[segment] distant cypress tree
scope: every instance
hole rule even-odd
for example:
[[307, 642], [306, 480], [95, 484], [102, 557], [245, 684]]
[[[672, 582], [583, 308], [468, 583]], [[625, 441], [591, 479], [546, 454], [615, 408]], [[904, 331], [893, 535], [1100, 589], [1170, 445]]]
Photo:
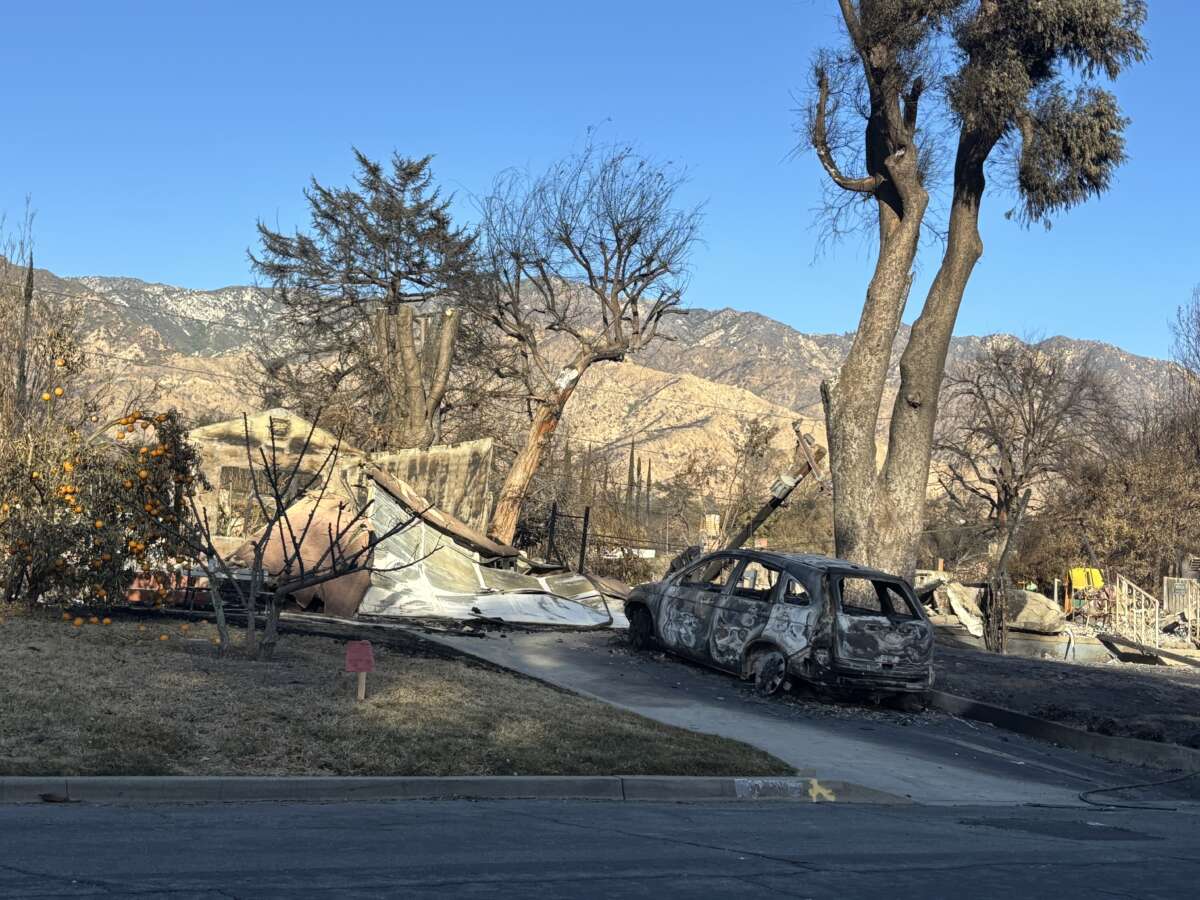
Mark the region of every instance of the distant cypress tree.
[[27, 393], [29, 338], [34, 281], [33, 256], [30, 251], [22, 297], [23, 303], [22, 322], [17, 353], [16, 402], [18, 409], [23, 413], [28, 402]]
[[649, 527], [651, 511], [652, 470], [652, 462], [648, 457], [646, 465], [646, 475], [644, 493], [644, 523], [647, 528]]
[[592, 445], [589, 441], [585, 445], [580, 482], [580, 492], [585, 505], [590, 505], [594, 496], [593, 474], [593, 452]]
[[573, 464], [571, 446], [568, 438], [564, 446], [564, 451], [562, 465], [559, 494], [565, 501], [569, 503], [572, 496], [573, 480]]
[[631, 439], [630, 446], [625, 497], [627, 512], [631, 514], [635, 511], [634, 481], [635, 477], [635, 442]]

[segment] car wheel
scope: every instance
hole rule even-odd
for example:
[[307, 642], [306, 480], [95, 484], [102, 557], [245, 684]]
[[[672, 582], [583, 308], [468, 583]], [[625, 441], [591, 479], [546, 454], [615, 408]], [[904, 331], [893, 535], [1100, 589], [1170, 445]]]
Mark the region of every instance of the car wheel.
[[784, 685], [787, 673], [786, 659], [780, 651], [775, 649], [765, 649], [757, 653], [754, 658], [752, 669], [756, 691], [763, 696], [771, 696], [779, 692]]
[[634, 651], [644, 651], [652, 649], [655, 644], [653, 621], [648, 610], [642, 606], [636, 606], [630, 612], [628, 616], [629, 623], [628, 632], [629, 643]]

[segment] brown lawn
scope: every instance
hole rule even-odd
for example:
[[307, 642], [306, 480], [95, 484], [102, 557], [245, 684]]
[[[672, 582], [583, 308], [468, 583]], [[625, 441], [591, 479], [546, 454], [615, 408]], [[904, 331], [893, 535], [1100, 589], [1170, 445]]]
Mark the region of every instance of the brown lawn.
[[44, 614], [17, 613], [0, 605], [0, 775], [203, 774], [471, 775], [600, 774], [756, 775], [790, 774], [790, 767], [765, 753], [734, 741], [672, 728], [514, 675], [455, 660], [426, 655], [418, 648], [376, 648], [376, 672], [369, 677], [369, 697], [363, 704], [354, 702], [354, 676], [343, 673], [344, 645], [341, 640], [286, 634], [273, 661], [264, 663], [215, 654], [213, 626], [165, 619], [118, 619], [112, 624], [72, 624]]

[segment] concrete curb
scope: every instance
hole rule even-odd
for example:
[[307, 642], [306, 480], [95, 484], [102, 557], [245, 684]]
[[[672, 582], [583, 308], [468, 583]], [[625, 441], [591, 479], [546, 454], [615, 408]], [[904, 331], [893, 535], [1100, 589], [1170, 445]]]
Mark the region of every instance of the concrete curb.
[[531, 799], [686, 802], [715, 801], [783, 801], [817, 803], [908, 804], [912, 801], [850, 783], [809, 778], [769, 778], [638, 776], [386, 777], [332, 777], [114, 776], [60, 777], [0, 777], [0, 804], [47, 802], [227, 802], [272, 801], [315, 802], [423, 799]]
[[1098, 734], [1025, 714], [1003, 707], [939, 691], [930, 691], [929, 696], [931, 707], [950, 714], [983, 722], [1021, 734], [1051, 742], [1109, 760], [1134, 765], [1173, 770], [1200, 771], [1200, 751], [1180, 745]]

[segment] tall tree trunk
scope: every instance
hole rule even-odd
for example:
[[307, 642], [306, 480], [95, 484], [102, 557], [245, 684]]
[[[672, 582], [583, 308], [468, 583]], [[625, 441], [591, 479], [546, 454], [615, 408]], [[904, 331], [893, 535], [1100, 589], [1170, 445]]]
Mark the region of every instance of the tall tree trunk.
[[898, 218], [892, 205], [880, 200], [880, 255], [869, 289], [860, 327], [836, 385], [824, 390], [834, 490], [834, 535], [837, 555], [912, 578], [923, 524], [938, 399], [950, 340], [966, 285], [983, 249], [978, 230], [979, 207], [985, 185], [983, 165], [996, 140], [994, 135], [964, 126], [959, 138], [947, 241], [942, 260], [900, 360], [900, 385], [893, 407], [883, 468], [877, 468], [875, 434], [891, 351], [911, 282], [911, 271], [927, 197], [915, 176], [889, 157], [887, 167], [901, 199], [903, 212]]
[[877, 458], [876, 430], [893, 347], [912, 281], [912, 271], [928, 197], [919, 180], [915, 150], [898, 155], [894, 153], [881, 164], [892, 177], [878, 192], [880, 249], [855, 338], [836, 381], [823, 383], [833, 497], [834, 540], [838, 556], [862, 564], [886, 567], [895, 561], [881, 549], [891, 545], [899, 521], [882, 498]]
[[512, 542], [530, 483], [559, 424], [565, 407], [584, 373], [596, 358], [590, 354], [581, 352], [572, 363], [562, 369], [558, 378], [548, 394], [536, 407], [524, 445], [515, 458], [501, 490], [491, 522], [490, 533], [497, 541], [507, 544]]
[[444, 311], [435, 341], [429, 320], [421, 320], [422, 341], [419, 349], [414, 333], [415, 317], [410, 304], [400, 304], [377, 312], [372, 324], [386, 396], [385, 442], [387, 449], [428, 448], [439, 435], [441, 411], [447, 389], [461, 317], [453, 307]]
[[984, 249], [978, 229], [979, 206], [984, 189], [983, 164], [996, 140], [969, 131], [961, 137], [956, 158], [954, 194], [952, 200], [947, 240], [942, 260], [900, 360], [900, 384], [891, 415], [887, 457], [880, 480], [872, 564], [912, 579], [916, 565], [928, 488], [930, 460], [940, 392], [949, 345], [966, 285]]

